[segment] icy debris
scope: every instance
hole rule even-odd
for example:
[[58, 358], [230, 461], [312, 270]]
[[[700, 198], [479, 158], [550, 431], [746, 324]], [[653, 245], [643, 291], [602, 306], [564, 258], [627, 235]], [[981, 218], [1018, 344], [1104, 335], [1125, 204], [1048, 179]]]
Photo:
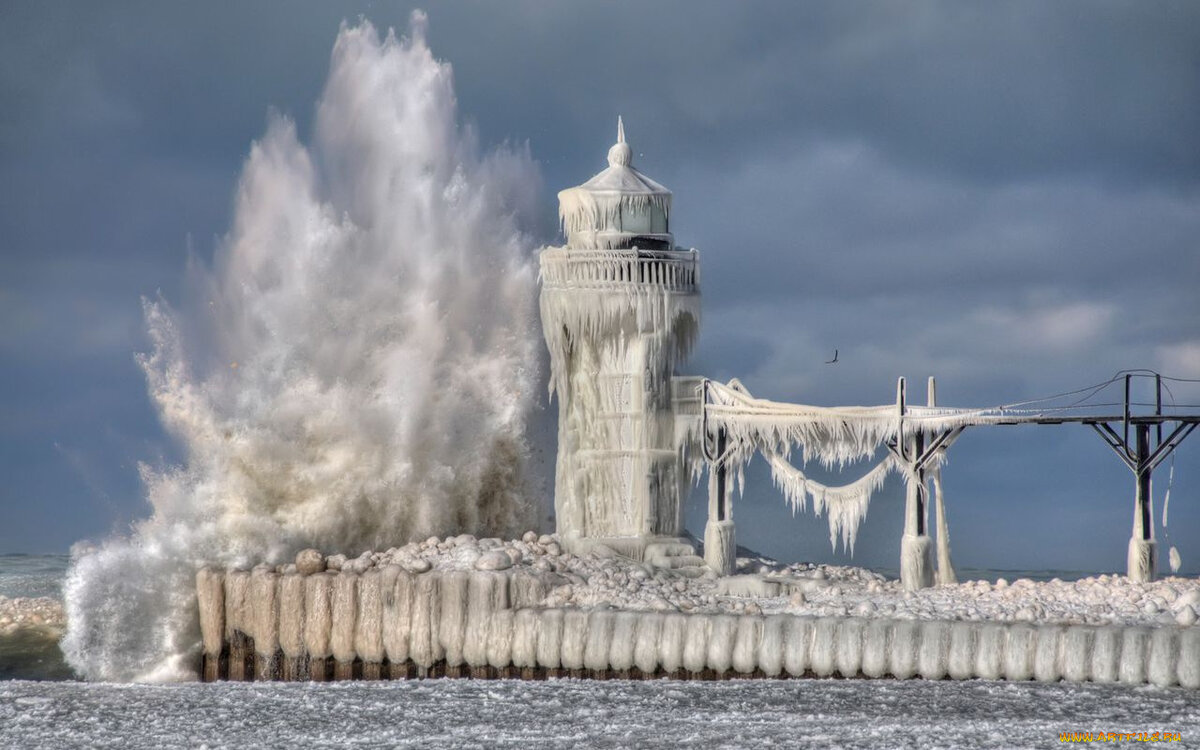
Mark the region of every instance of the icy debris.
[[1174, 611], [1180, 611], [1185, 607], [1190, 607], [1194, 609], [1200, 609], [1200, 588], [1194, 588], [1187, 592], [1177, 595], [1171, 606]]
[[22, 597], [10, 598], [0, 594], [0, 635], [7, 635], [24, 628], [46, 629], [60, 632], [65, 629], [66, 621], [62, 604], [55, 599], [48, 597]]
[[429, 560], [419, 558], [415, 559], [404, 560], [400, 562], [401, 567], [411, 573], [417, 574], [427, 572], [433, 568], [432, 564]]
[[342, 569], [347, 560], [347, 556], [343, 554], [338, 554], [327, 557], [326, 559], [326, 568], [328, 571], [337, 572]]
[[479, 556], [474, 565], [475, 569], [480, 570], [491, 570], [495, 571], [508, 569], [513, 566], [514, 560], [509, 555], [502, 551], [489, 551]]
[[736, 575], [717, 579], [717, 590], [720, 595], [730, 596], [770, 598], [779, 596], [783, 585], [778, 581], [770, 581], [758, 575]]
[[1099, 625], [1196, 625], [1200, 611], [1200, 580], [1172, 577], [1149, 583], [1134, 583], [1120, 575], [1103, 575], [1072, 581], [1035, 582], [1029, 579], [964, 582], [905, 592], [899, 582], [864, 568], [810, 563], [784, 564], [744, 550], [737, 560], [737, 575], [724, 578], [690, 578], [613, 553], [576, 555], [563, 551], [557, 536], [529, 531], [516, 540], [480, 539], [467, 535], [428, 539], [379, 552], [365, 552], [353, 558], [340, 554], [322, 558], [316, 550], [306, 550], [296, 556], [295, 570], [327, 569], [359, 572], [397, 564], [409, 572], [491, 570], [531, 574], [549, 582], [541, 606], [668, 612], [797, 614], [824, 617], [851, 615], [866, 618], [1016, 622]]
[[296, 572], [305, 575], [310, 575], [321, 571], [325, 569], [325, 562], [324, 557], [318, 550], [309, 548], [297, 553], [295, 560]]

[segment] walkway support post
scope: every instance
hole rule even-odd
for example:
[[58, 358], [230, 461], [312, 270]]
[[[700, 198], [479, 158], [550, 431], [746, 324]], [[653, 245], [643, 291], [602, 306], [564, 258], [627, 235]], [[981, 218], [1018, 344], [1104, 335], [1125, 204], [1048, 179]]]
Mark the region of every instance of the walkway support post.
[[1157, 552], [1152, 519], [1153, 512], [1151, 491], [1150, 424], [1135, 424], [1135, 500], [1133, 528], [1127, 555], [1127, 576], [1131, 581], [1146, 582], [1154, 580], [1157, 566]]
[[729, 494], [727, 470], [725, 456], [727, 437], [725, 429], [719, 429], [716, 438], [716, 451], [715, 460], [709, 463], [709, 496], [708, 519], [705, 530], [704, 547], [705, 562], [718, 576], [728, 576], [734, 574], [736, 567], [736, 549], [735, 530]]
[[[1162, 411], [1162, 377], [1155, 375], [1155, 412], [1153, 417], [1137, 417], [1131, 414], [1130, 387], [1131, 375], [1125, 375], [1125, 401], [1122, 428], [1119, 432], [1103, 418], [1085, 420], [1135, 475], [1135, 496], [1133, 529], [1127, 552], [1127, 576], [1131, 581], [1146, 582], [1154, 580], [1157, 566], [1157, 552], [1153, 526], [1153, 507], [1151, 491], [1151, 474], [1200, 423], [1194, 416], [1163, 416]], [[1164, 438], [1162, 429], [1164, 421], [1176, 422], [1174, 429]], [[1156, 439], [1152, 446], [1150, 438], [1150, 425], [1155, 425]], [[1134, 434], [1132, 445], [1129, 436], [1131, 427]]]
[[897, 386], [897, 405], [899, 413], [900, 427], [896, 442], [902, 448], [899, 452], [907, 473], [906, 486], [905, 527], [901, 542], [901, 580], [903, 588], [910, 591], [933, 586], [932, 563], [932, 544], [927, 532], [927, 514], [924, 486], [924, 471], [919, 462], [925, 452], [924, 436], [920, 431], [906, 438], [903, 433], [903, 423], [906, 407], [906, 380], [901, 376]]

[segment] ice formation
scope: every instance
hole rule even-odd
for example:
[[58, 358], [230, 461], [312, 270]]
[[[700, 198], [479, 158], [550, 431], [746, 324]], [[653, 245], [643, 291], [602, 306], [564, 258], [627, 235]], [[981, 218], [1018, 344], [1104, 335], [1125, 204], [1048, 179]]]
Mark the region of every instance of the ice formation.
[[639, 236], [644, 249], [657, 249], [646, 242], [663, 241], [669, 234], [669, 223], [673, 196], [668, 189], [643, 174], [632, 166], [632, 149], [626, 141], [622, 118], [618, 118], [617, 142], [608, 151], [608, 167], [580, 186], [561, 191], [559, 195], [559, 216], [562, 227], [567, 236], [567, 247], [574, 249], [615, 249], [631, 247], [630, 237]]
[[536, 275], [522, 221], [531, 214], [539, 180], [528, 152], [504, 149], [481, 156], [471, 133], [457, 124], [450, 66], [434, 59], [424, 41], [423, 18], [417, 14], [409, 38], [381, 37], [369, 23], [342, 28], [334, 45], [329, 78], [316, 113], [311, 146], [303, 145], [289, 119], [272, 115], [265, 136], [253, 145], [241, 176], [231, 230], [217, 250], [212, 270], [194, 268], [191, 290], [199, 309], [178, 314], [160, 300], [146, 305], [153, 350], [141, 360], [161, 419], [183, 448], [186, 463], [178, 468], [142, 469], [154, 514], [125, 539], [114, 539], [74, 561], [65, 588], [70, 627], [63, 646], [71, 664], [88, 679], [166, 679], [188, 674], [196, 642], [193, 572], [200, 562], [240, 565], [283, 560], [307, 545], [330, 551], [385, 547], [450, 530], [513, 534], [538, 516], [524, 481], [526, 416], [537, 403], [540, 352], [535, 319]]
[[907, 405], [900, 412], [896, 405], [827, 407], [781, 403], [752, 397], [736, 380], [727, 385], [708, 380], [709, 402], [705, 410], [709, 430], [725, 430], [730, 441], [727, 459], [736, 464], [744, 464], [757, 451], [788, 456], [798, 445], [804, 463], [815, 460], [827, 467], [841, 467], [874, 456], [886, 443], [900, 441], [918, 435], [930, 435], [1013, 416], [1013, 412], [1002, 409], [960, 409]]
[[[896, 453], [887, 453], [888, 444], [896, 446], [918, 434], [932, 438], [940, 432], [949, 432], [926, 466], [929, 480], [937, 494], [940, 570], [945, 570], [946, 583], [953, 577], [938, 468], [955, 436], [954, 430], [991, 414], [993, 410], [947, 410], [928, 407], [835, 407], [783, 404], [754, 398], [736, 378], [726, 385], [707, 380], [700, 386], [706, 397], [701, 432], [723, 432], [727, 441], [723, 455], [707, 457], [709, 462], [727, 465], [740, 483], [745, 464], [757, 453], [762, 453], [771, 469], [773, 481], [794, 510], [804, 511], [810, 498], [815, 515], [827, 515], [832, 546], [839, 541], [852, 552], [859, 526], [866, 516], [872, 495], [882, 487], [889, 472], [899, 473], [909, 485], [923, 486], [927, 479]], [[788, 461], [791, 453], [798, 446], [804, 463], [815, 459], [827, 467], [839, 467], [883, 455], [876, 464], [856, 480], [842, 486], [828, 486], [812, 479]], [[925, 551], [912, 553], [924, 560]]]
[[881, 488], [888, 474], [895, 469], [894, 460], [888, 455], [860, 478], [846, 485], [832, 487], [813, 481], [776, 452], [766, 455], [775, 484], [795, 510], [805, 511], [807, 498], [812, 497], [813, 511], [818, 517], [827, 513], [830, 532], [830, 543], [835, 547], [839, 537], [844, 547], [853, 552], [858, 527], [865, 518], [872, 495]]
[[562, 550], [558, 537], [528, 533], [520, 540], [480, 539], [465, 535], [425, 541], [348, 560], [341, 554], [324, 559], [324, 570], [305, 575], [293, 564], [242, 571], [202, 571], [198, 578], [206, 652], [215, 659], [223, 642], [240, 632], [252, 640], [260, 670], [280, 653], [293, 679], [314, 668], [348, 675], [356, 658], [375, 676], [412, 676], [412, 668], [504, 668], [654, 674], [688, 673], [892, 677], [1118, 682], [1200, 687], [1200, 628], [1194, 627], [1200, 600], [1200, 581], [1172, 578], [1148, 584], [1104, 575], [1072, 582], [980, 581], [912, 592], [867, 570], [820, 565], [780, 565], [764, 558], [739, 558], [740, 576], [690, 579], [621, 557], [576, 556]]
[[640, 558], [654, 539], [673, 539], [682, 533], [682, 499], [687, 478], [677, 443], [672, 381], [676, 365], [687, 355], [699, 329], [698, 259], [695, 250], [676, 250], [670, 228], [671, 193], [639, 172], [631, 164], [632, 153], [619, 120], [617, 142], [609, 151], [607, 168], [583, 184], [559, 193], [560, 213], [567, 240], [565, 246], [542, 249], [540, 306], [544, 336], [551, 356], [550, 390], [560, 400], [555, 498], [556, 526], [569, 548], [599, 540]]
[[65, 618], [62, 605], [58, 600], [50, 597], [7, 597], [0, 594], [0, 636], [9, 635], [22, 628], [39, 628], [61, 633], [65, 627]]

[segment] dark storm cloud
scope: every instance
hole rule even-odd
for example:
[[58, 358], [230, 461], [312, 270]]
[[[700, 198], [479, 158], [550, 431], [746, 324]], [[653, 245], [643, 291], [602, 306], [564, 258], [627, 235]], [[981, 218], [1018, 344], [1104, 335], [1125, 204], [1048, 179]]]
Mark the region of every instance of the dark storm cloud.
[[705, 188], [682, 199], [676, 222], [704, 239], [710, 249], [708, 273], [721, 283], [707, 285], [709, 305], [740, 304], [743, 289], [754, 286], [756, 300], [774, 303], [799, 295], [824, 302], [851, 292], [860, 300], [885, 296], [925, 298], [925, 306], [1011, 299], [1013, 289], [1056, 291], [1063, 299], [1093, 298], [1116, 304], [1156, 305], [1171, 315], [1152, 316], [1138, 327], [1143, 335], [1156, 320], [1173, 327], [1186, 320], [1200, 318], [1200, 305], [1186, 284], [1163, 283], [1165, 278], [1200, 278], [1200, 256], [1186, 238], [1200, 231], [1200, 190], [1180, 191], [1157, 188], [1124, 189], [1088, 179], [1009, 182], [987, 186], [902, 171], [864, 148], [833, 144], [746, 165], [722, 176], [699, 167], [686, 169], [682, 181]]
[[[820, 403], [888, 401], [897, 375], [939, 374], [945, 402], [985, 405], [1069, 389], [1128, 366], [1153, 366], [1200, 378], [1200, 307], [1193, 289], [1200, 276], [1200, 6], [1190, 2], [830, 2], [429, 3], [430, 45], [454, 66], [461, 112], [485, 144], [527, 140], [544, 176], [542, 241], [553, 241], [554, 193], [600, 170], [622, 113], [638, 166], [676, 191], [676, 238], [702, 250], [706, 320], [691, 371], [741, 378], [762, 395]], [[0, 385], [0, 465], [10, 476], [0, 506], [23, 508], [0, 523], [0, 549], [60, 547], [144, 512], [132, 466], [170, 451], [152, 417], [132, 353], [143, 348], [138, 297], [158, 292], [177, 301], [189, 252], [205, 260], [225, 230], [239, 166], [271, 106], [294, 118], [305, 139], [339, 22], [364, 16], [403, 33], [412, 4], [339, 3], [59, 4], [16, 2], [0, 10]], [[1083, 513], [1082, 534], [1124, 536], [1126, 480], [1091, 436], [1042, 432], [1029, 441], [981, 437], [952, 457], [957, 496], [974, 502], [961, 539], [1007, 523], [993, 511], [1025, 492], [1013, 510], [1020, 517], [1048, 494]], [[828, 550], [822, 525], [790, 521], [768, 482], [757, 478], [738, 526], [787, 554], [780, 530], [796, 522], [814, 555]], [[862, 538], [883, 544], [875, 560], [861, 543], [859, 557], [876, 565], [894, 558], [895, 506], [878, 503]], [[1001, 472], [1012, 464], [1061, 480], [1044, 487]], [[1183, 508], [1175, 520], [1200, 534], [1200, 512]], [[1087, 504], [1105, 492], [1116, 497], [1101, 514]], [[1185, 445], [1179, 460], [1196, 467], [1196, 447]], [[1119, 489], [1079, 481], [1081, 473], [1115, 483]], [[836, 347], [843, 358], [835, 371], [823, 364]], [[1176, 492], [1197, 493], [1181, 470]], [[48, 522], [82, 507], [76, 523]], [[1086, 565], [1104, 565], [1111, 555], [1094, 553]]]
[[[525, 84], [519, 99], [548, 106], [517, 107], [511, 117], [526, 117], [531, 133], [556, 121], [571, 126], [558, 132], [608, 131], [611, 109], [620, 107], [643, 137], [642, 148], [670, 164], [700, 157], [725, 165], [741, 163], [748, 151], [772, 151], [783, 141], [835, 138], [869, 142], [894, 161], [983, 180], [1077, 172], [1118, 180], [1196, 182], [1200, 169], [1194, 134], [1200, 127], [1200, 8], [1188, 3], [928, 3], [913, 5], [845, 2], [841, 3], [729, 3], [667, 4], [527, 4], [474, 27], [477, 35], [454, 52], [460, 71], [480, 65]], [[497, 59], [488, 38], [505, 39], [514, 24], [524, 28], [515, 54], [501, 42]], [[490, 105], [513, 93], [494, 88]], [[435, 35], [459, 34], [455, 28], [434, 28]]]

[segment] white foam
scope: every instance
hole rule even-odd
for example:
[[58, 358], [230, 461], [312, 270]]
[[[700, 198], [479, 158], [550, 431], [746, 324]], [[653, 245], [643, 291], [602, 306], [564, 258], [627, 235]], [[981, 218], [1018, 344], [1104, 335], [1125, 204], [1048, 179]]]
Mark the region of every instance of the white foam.
[[458, 127], [450, 66], [433, 59], [418, 23], [408, 39], [380, 35], [363, 21], [338, 33], [310, 144], [301, 144], [292, 121], [272, 115], [266, 134], [251, 147], [237, 191], [232, 227], [217, 249], [211, 269], [192, 268], [188, 291], [197, 307], [175, 312], [161, 299], [145, 305], [153, 350], [141, 359], [159, 415], [187, 457], [181, 467], [142, 468], [153, 517], [139, 524], [131, 538], [112, 540], [74, 562], [65, 590], [71, 630], [62, 646], [72, 666], [92, 679], [133, 680], [199, 649], [193, 586], [197, 562], [249, 566], [263, 560], [278, 564], [305, 545], [351, 555], [453, 530], [517, 533], [539, 515], [524, 481], [526, 417], [540, 398], [538, 363], [543, 351], [536, 325], [536, 276], [520, 222], [534, 214], [539, 180], [528, 152], [503, 150], [481, 156], [470, 132]]

